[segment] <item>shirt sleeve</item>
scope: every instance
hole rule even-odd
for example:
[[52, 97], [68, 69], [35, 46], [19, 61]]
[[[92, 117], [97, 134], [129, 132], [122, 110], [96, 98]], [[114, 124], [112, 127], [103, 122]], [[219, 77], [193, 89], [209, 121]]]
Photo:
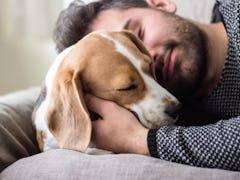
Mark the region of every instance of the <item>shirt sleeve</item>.
[[148, 145], [151, 156], [160, 158], [161, 159], [174, 162], [202, 167], [218, 168], [230, 170], [240, 171], [240, 115], [239, 117], [233, 118], [229, 120], [222, 120], [214, 124], [198, 127], [190, 126], [192, 127], [163, 127], [157, 130], [153, 129], [149, 130], [148, 137]]

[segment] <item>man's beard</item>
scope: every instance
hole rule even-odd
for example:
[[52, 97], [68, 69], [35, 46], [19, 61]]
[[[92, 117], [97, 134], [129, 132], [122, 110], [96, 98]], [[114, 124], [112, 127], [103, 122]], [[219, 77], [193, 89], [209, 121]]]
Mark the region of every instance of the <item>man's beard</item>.
[[171, 44], [165, 46], [172, 46], [173, 49], [177, 49], [178, 53], [175, 63], [174, 72], [172, 76], [170, 81], [166, 82], [166, 84], [163, 83], [164, 86], [182, 102], [192, 98], [198, 89], [206, 75], [207, 49], [206, 36], [204, 32], [195, 25], [177, 16], [175, 18], [176, 27], [175, 28], [175, 34], [177, 38], [178, 36], [179, 41], [174, 43], [170, 42]]

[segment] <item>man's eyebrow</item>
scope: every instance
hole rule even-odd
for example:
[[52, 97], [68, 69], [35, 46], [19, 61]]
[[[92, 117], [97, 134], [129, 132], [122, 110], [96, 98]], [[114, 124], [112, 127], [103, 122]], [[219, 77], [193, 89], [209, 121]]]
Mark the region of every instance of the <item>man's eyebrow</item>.
[[127, 21], [123, 27], [123, 29], [124, 29], [128, 30], [129, 28], [130, 22], [131, 24], [131, 19], [127, 20]]

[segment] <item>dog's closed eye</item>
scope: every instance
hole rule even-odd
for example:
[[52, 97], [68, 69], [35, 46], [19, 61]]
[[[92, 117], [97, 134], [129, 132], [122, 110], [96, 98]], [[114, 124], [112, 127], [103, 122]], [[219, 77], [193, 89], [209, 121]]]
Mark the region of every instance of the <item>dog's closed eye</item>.
[[117, 89], [119, 91], [129, 91], [137, 89], [137, 85], [133, 85], [135, 84], [131, 85], [125, 88]]

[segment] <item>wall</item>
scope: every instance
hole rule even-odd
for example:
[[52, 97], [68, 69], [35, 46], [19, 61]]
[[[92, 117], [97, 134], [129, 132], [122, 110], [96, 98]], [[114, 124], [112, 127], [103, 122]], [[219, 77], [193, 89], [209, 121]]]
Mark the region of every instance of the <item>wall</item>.
[[46, 73], [49, 66], [56, 56], [55, 47], [52, 38], [52, 31], [58, 15], [63, 6], [62, 0], [20, 0], [1, 0], [0, 13], [0, 86], [0, 94], [5, 94], [5, 93], [34, 86], [39, 86], [41, 83]]

